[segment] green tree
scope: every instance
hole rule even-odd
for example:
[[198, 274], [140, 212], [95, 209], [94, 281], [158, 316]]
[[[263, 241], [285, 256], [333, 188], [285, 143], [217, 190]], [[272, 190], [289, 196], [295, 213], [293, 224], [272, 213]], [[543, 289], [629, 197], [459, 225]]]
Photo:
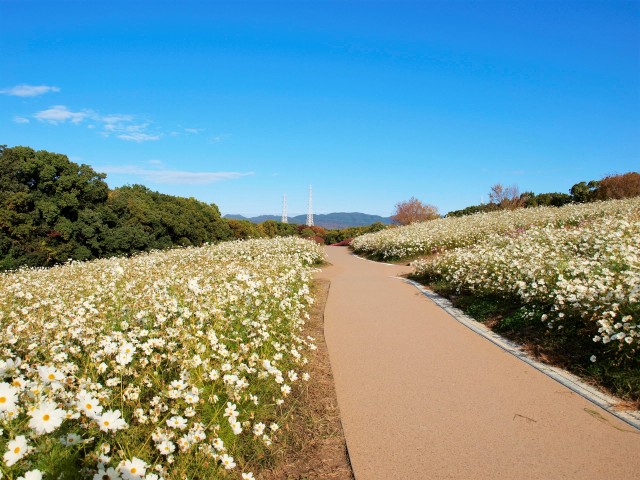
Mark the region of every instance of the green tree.
[[0, 254], [2, 268], [14, 268], [20, 265], [49, 265], [71, 259], [83, 260], [94, 257], [100, 250], [94, 251], [89, 245], [96, 245], [97, 230], [81, 229], [92, 218], [97, 221], [95, 210], [105, 204], [109, 188], [104, 181], [105, 175], [97, 173], [87, 165], [79, 165], [71, 161], [64, 155], [43, 151], [36, 151], [27, 147], [1, 147], [0, 152]]
[[297, 231], [296, 225], [287, 223], [280, 222], [273, 220], [268, 220], [258, 224], [258, 228], [262, 234], [266, 237], [271, 238], [282, 236], [289, 236], [296, 235]]
[[580, 182], [576, 184], [571, 187], [570, 192], [572, 198], [574, 202], [581, 203], [591, 202], [595, 200], [595, 193], [598, 186], [599, 182], [593, 180], [588, 182]]
[[233, 238], [242, 240], [254, 238], [260, 238], [264, 236], [264, 235], [258, 227], [257, 225], [247, 220], [224, 219], [227, 223], [230, 228]]
[[232, 238], [232, 232], [228, 225], [220, 216], [218, 208], [192, 198], [182, 198], [154, 192], [141, 185], [133, 185], [115, 189], [110, 192], [107, 204], [109, 211], [107, 222], [110, 228], [105, 237], [105, 244], [110, 254], [122, 254], [140, 250], [161, 249], [177, 245], [181, 246], [200, 245], [207, 242], [215, 242]]

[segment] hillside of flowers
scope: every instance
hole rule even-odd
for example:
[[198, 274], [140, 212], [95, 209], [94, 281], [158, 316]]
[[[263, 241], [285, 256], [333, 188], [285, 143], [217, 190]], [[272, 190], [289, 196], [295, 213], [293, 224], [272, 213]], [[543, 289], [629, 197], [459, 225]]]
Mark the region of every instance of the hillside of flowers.
[[393, 260], [440, 253], [455, 248], [473, 245], [491, 235], [500, 235], [519, 230], [525, 230], [535, 226], [542, 227], [548, 225], [559, 227], [577, 225], [590, 219], [620, 215], [626, 217], [640, 210], [640, 199], [614, 200], [582, 204], [572, 204], [561, 207], [542, 207], [481, 213], [462, 217], [444, 218], [422, 223], [417, 223], [402, 227], [389, 229], [357, 237], [352, 243], [355, 252], [379, 259]]
[[133, 257], [71, 263], [49, 269], [26, 269], [0, 275], [0, 477], [4, 479], [63, 478], [124, 479], [255, 478], [250, 467], [260, 463], [277, 444], [288, 397], [298, 384], [310, 378], [305, 371], [308, 353], [315, 349], [314, 340], [301, 334], [311, 299], [309, 288], [314, 265], [324, 260], [322, 250], [313, 242], [291, 238], [237, 242], [143, 254]]
[[[629, 208], [613, 211], [604, 203], [606, 214], [559, 227], [557, 223], [511, 231], [507, 234], [492, 233], [474, 245], [455, 249], [436, 255], [414, 261], [415, 277], [466, 298], [497, 299], [498, 303], [518, 308], [519, 321], [507, 327], [520, 338], [535, 338], [546, 350], [567, 359], [566, 367], [592, 378], [621, 396], [635, 402], [640, 400], [640, 203], [636, 200], [617, 203]], [[535, 336], [535, 331], [544, 333], [543, 337]]]
[[558, 228], [550, 227], [534, 227], [524, 232], [507, 236], [493, 235], [471, 248], [460, 248], [432, 258], [413, 261], [416, 276], [434, 280], [441, 280], [461, 291], [486, 295], [498, 295], [508, 298], [515, 298], [525, 306], [529, 313], [545, 323], [550, 330], [581, 333], [592, 337], [593, 342], [608, 346], [606, 350], [609, 355], [632, 356], [638, 352], [640, 329], [640, 215], [632, 219], [606, 217], [593, 220], [576, 227]]

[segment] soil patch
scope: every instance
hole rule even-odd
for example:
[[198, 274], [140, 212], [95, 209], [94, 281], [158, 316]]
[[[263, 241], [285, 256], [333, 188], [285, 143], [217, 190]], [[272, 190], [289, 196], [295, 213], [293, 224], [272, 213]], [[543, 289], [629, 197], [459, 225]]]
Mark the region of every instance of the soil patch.
[[313, 286], [316, 302], [313, 307], [310, 319], [307, 323], [304, 334], [315, 338], [317, 347], [315, 357], [310, 360], [310, 381], [305, 384], [306, 388], [298, 393], [295, 406], [284, 427], [287, 441], [279, 453], [276, 467], [267, 471], [260, 472], [259, 478], [270, 480], [332, 479], [337, 480], [353, 480], [354, 476], [348, 458], [346, 443], [342, 428], [329, 356], [324, 336], [324, 310], [330, 287], [330, 281], [323, 279], [316, 279]]

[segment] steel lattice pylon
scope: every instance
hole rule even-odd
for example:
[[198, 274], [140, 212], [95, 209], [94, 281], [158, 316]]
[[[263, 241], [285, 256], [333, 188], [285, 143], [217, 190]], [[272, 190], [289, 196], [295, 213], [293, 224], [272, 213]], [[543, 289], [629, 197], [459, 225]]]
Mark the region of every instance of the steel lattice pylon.
[[308, 210], [306, 224], [308, 226], [313, 226], [314, 224], [313, 218], [312, 203], [312, 187], [310, 184], [309, 189], [309, 195]]

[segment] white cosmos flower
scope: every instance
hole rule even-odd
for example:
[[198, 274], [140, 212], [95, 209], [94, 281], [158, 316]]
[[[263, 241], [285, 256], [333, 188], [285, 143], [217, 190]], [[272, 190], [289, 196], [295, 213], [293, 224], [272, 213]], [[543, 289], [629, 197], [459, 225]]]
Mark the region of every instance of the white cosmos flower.
[[219, 438], [215, 438], [215, 439], [212, 443], [213, 447], [218, 451], [222, 451], [225, 449], [223, 440]]
[[118, 472], [112, 467], [108, 467], [105, 471], [104, 467], [101, 467], [98, 471], [93, 477], [93, 480], [119, 480], [122, 478]]
[[163, 455], [168, 455], [174, 452], [175, 450], [175, 444], [169, 440], [165, 440], [156, 446], [156, 447], [160, 452]]
[[235, 468], [236, 464], [233, 457], [227, 454], [222, 454], [220, 457], [221, 464], [223, 465], [225, 469], [230, 470], [234, 468]]
[[67, 415], [66, 411], [57, 408], [57, 405], [53, 402], [47, 401], [42, 403], [35, 409], [28, 414], [32, 417], [29, 423], [29, 427], [39, 434], [51, 433], [60, 426], [63, 420]]
[[42, 473], [39, 469], [36, 469], [25, 472], [24, 476], [21, 476], [16, 479], [18, 480], [41, 480], [42, 478]]
[[60, 441], [63, 445], [67, 446], [76, 445], [82, 443], [82, 438], [80, 435], [73, 433], [68, 433], [68, 434], [60, 438]]
[[242, 427], [240, 423], [236, 421], [232, 421], [230, 417], [230, 425], [234, 434], [237, 435], [239, 435], [243, 431]]
[[259, 436], [263, 435], [266, 427], [265, 423], [259, 422], [253, 426], [253, 431], [254, 435]]
[[95, 418], [101, 414], [104, 408], [98, 403], [100, 402], [90, 394], [85, 391], [80, 391], [77, 396], [76, 403], [77, 408], [89, 418]]
[[17, 371], [21, 364], [21, 358], [11, 359], [11, 358], [4, 361], [0, 360], [0, 378], [10, 375]]
[[173, 428], [181, 430], [185, 429], [187, 426], [187, 421], [184, 417], [180, 416], [174, 416], [166, 420], [167, 425], [171, 428]]
[[235, 419], [239, 414], [236, 409], [237, 409], [236, 405], [230, 402], [228, 402], [226, 407], [225, 410], [224, 416], [227, 417], [233, 418]]
[[54, 367], [48, 366], [39, 366], [37, 369], [40, 377], [44, 384], [48, 384], [62, 381], [64, 378], [64, 374]]
[[18, 394], [18, 390], [14, 387], [3, 381], [0, 385], [0, 412], [12, 410], [15, 408]]
[[119, 430], [128, 427], [128, 425], [125, 420], [121, 418], [121, 414], [120, 410], [110, 410], [105, 412], [101, 416], [96, 417], [96, 420], [100, 429], [105, 432]]
[[23, 435], [21, 435], [8, 442], [7, 448], [8, 448], [7, 452], [3, 456], [4, 461], [7, 466], [11, 467], [28, 453], [29, 448], [26, 441], [26, 437]]
[[186, 403], [189, 404], [197, 404], [199, 400], [199, 395], [195, 394], [188, 392], [189, 393], [185, 393], [183, 397]]
[[138, 480], [144, 477], [146, 473], [146, 469], [148, 466], [144, 461], [134, 456], [131, 460], [127, 460], [120, 463], [118, 467], [118, 470], [122, 476], [123, 479], [128, 480]]

